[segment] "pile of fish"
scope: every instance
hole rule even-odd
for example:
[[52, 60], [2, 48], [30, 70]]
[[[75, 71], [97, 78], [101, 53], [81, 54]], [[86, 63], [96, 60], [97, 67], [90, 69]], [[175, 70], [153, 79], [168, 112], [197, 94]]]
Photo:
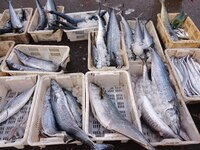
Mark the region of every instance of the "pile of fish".
[[164, 3], [166, 1], [164, 0], [159, 0], [161, 4], [162, 8], [161, 6], [161, 19], [166, 29], [172, 40], [176, 41], [179, 40], [183, 39], [184, 40], [189, 40], [189, 36], [187, 32], [184, 30], [182, 26], [187, 16], [186, 15], [183, 11], [179, 14], [173, 19], [172, 18], [171, 24], [168, 17], [168, 15], [167, 10]]
[[121, 50], [121, 46], [120, 39], [121, 35], [114, 8], [110, 8], [108, 27], [107, 32], [106, 29], [105, 24], [104, 24], [102, 19], [100, 15], [99, 14], [97, 15], [98, 19], [98, 29], [97, 38], [95, 34], [96, 33], [91, 34], [91, 42], [92, 56], [93, 62], [95, 67], [99, 69], [103, 67], [114, 66], [117, 68], [122, 68], [124, 63], [122, 57]]
[[[33, 86], [33, 87], [23, 92], [13, 96], [11, 99], [7, 98], [7, 96], [0, 106], [0, 119], [1, 127], [4, 127], [4, 125], [6, 122], [8, 120], [14, 116], [15, 116], [15, 119], [19, 117], [15, 115], [21, 115], [17, 113], [20, 111], [21, 111], [30, 100], [32, 95], [33, 95], [35, 88], [35, 86]], [[28, 118], [28, 113], [29, 115], [28, 111], [26, 114], [22, 114], [24, 115], [20, 117], [24, 118], [20, 121], [16, 122], [16, 123], [12, 129], [11, 128], [8, 134], [8, 137], [6, 137], [7, 140], [11, 140], [19, 138], [23, 138], [24, 134], [24, 130], [23, 126], [26, 122]], [[8, 92], [8, 94], [10, 93], [12, 92]], [[3, 137], [3, 134], [2, 135]]]
[[93, 83], [91, 83], [89, 89], [89, 97], [93, 114], [94, 116], [100, 123], [103, 127], [109, 130], [117, 132], [129, 138], [137, 143], [142, 146], [150, 150], [155, 150], [144, 136], [137, 128], [136, 126], [127, 120], [122, 116], [117, 108], [113, 103], [104, 89]]
[[[46, 7], [45, 5], [44, 9], [39, 1], [40, 0], [36, 0], [37, 7], [39, 15], [39, 18], [38, 25], [36, 28], [36, 30], [50, 30], [63, 29], [70, 30], [84, 28], [89, 27], [93, 27], [98, 25], [97, 16], [96, 18], [95, 14], [87, 14], [83, 17], [79, 18], [72, 17], [64, 13], [60, 12], [57, 11], [57, 8], [54, 0], [47, 0]], [[102, 18], [104, 19], [104, 17], [103, 17], [106, 13], [106, 11], [100, 11], [99, 13]], [[60, 19], [59, 18], [59, 17], [63, 19], [62, 20]], [[104, 22], [105, 24], [105, 19]]]
[[23, 65], [15, 63], [11, 60], [6, 60], [6, 63], [9, 69], [11, 70], [28, 71], [41, 71], [45, 72], [43, 71], [52, 72], [57, 72], [61, 70], [61, 66], [58, 65], [53, 63], [52, 61], [45, 60], [41, 59], [31, 56], [28, 55], [17, 49], [14, 50], [14, 51], [17, 56], [19, 60]]
[[9, 12], [10, 19], [6, 22], [2, 28], [0, 28], [0, 34], [9, 33], [20, 33], [24, 32], [25, 27], [27, 23], [28, 15], [28, 13], [26, 9], [21, 9], [21, 10], [16, 12], [13, 7], [11, 3], [12, 0], [8, 0]]
[[175, 69], [182, 86], [186, 95], [190, 97], [196, 95], [200, 96], [200, 64], [194, 59], [189, 55], [188, 55], [184, 57], [171, 57], [171, 61]]
[[85, 132], [80, 128], [81, 126], [81, 111], [80, 104], [77, 99], [73, 96], [71, 92], [65, 89], [61, 89], [63, 88], [58, 84], [56, 80], [52, 79], [50, 85], [50, 86], [47, 90], [45, 97], [43, 108], [42, 117], [42, 129], [41, 133], [46, 136], [49, 137], [56, 136], [56, 133], [58, 133], [61, 131], [65, 131], [67, 135], [66, 139], [72, 139], [80, 141], [87, 145], [92, 149], [96, 150], [105, 149], [112, 149], [113, 147], [112, 145], [106, 144], [97, 144], [93, 143]]
[[135, 89], [136, 101], [138, 109], [140, 113], [141, 117], [144, 121], [152, 130], [152, 132], [155, 131], [163, 138], [176, 138], [180, 140], [189, 140], [188, 136], [186, 135], [181, 126], [181, 121], [179, 109], [179, 103], [174, 90], [171, 85], [168, 73], [164, 64], [162, 60], [155, 50], [152, 49], [151, 52], [152, 63], [151, 64], [151, 79], [149, 78], [149, 74], [146, 62], [144, 62], [143, 67], [143, 76], [139, 77], [135, 84]]

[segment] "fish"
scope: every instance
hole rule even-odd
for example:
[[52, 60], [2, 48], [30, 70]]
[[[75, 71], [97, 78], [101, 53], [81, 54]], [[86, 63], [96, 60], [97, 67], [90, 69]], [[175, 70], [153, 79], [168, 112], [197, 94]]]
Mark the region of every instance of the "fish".
[[152, 60], [151, 67], [151, 78], [154, 85], [158, 87], [158, 91], [161, 97], [162, 98], [158, 99], [162, 105], [163, 106], [162, 111], [158, 112], [163, 116], [162, 119], [174, 132], [175, 134], [179, 135], [180, 133], [180, 116], [178, 100], [176, 96], [175, 92], [171, 85], [168, 73], [163, 61], [162, 60], [158, 53], [153, 49], [151, 49], [151, 56]]
[[43, 70], [44, 71], [46, 71], [55, 72], [60, 70], [60, 66], [53, 63], [52, 61], [40, 59], [32, 56], [30, 56], [15, 48], [15, 50], [14, 51], [17, 56], [22, 63], [27, 66]]
[[[135, 125], [131, 123], [123, 117], [122, 117], [120, 113], [113, 103], [109, 98], [106, 92], [102, 92], [103, 89], [102, 89], [97, 85], [93, 83], [90, 83], [89, 88], [90, 93], [89, 94], [89, 98], [92, 110], [92, 112], [95, 117], [100, 123], [102, 126], [109, 130], [111, 130], [119, 133], [129, 138], [147, 149], [153, 150], [155, 149], [148, 141], [141, 132], [137, 129]], [[100, 94], [103, 93], [103, 95]]]
[[74, 97], [71, 92], [65, 89], [63, 90], [67, 100], [67, 102], [74, 118], [74, 119], [79, 127], [81, 128], [82, 126], [81, 109], [81, 103], [78, 102], [77, 98]]
[[51, 137], [51, 136], [55, 136], [56, 133], [58, 133], [58, 129], [57, 127], [55, 118], [53, 112], [51, 104], [51, 98], [50, 87], [49, 87], [46, 92], [43, 106], [42, 113], [41, 121], [42, 129], [41, 133], [44, 135]]
[[115, 13], [115, 9], [114, 8], [110, 8], [110, 12], [107, 33], [107, 46], [108, 54], [110, 58], [110, 65], [112, 66], [116, 66], [118, 68], [122, 68], [123, 64], [122, 56], [121, 56], [120, 39], [121, 36], [117, 20]]
[[4, 109], [4, 110], [0, 112], [0, 123], [4, 122], [5, 121], [9, 118], [15, 114], [28, 102], [32, 95], [35, 89], [35, 86], [34, 86], [29, 89], [25, 91], [20, 94], [14, 99], [12, 99], [12, 101], [9, 105], [7, 109]]
[[78, 125], [74, 119], [68, 104], [64, 93], [62, 89], [56, 80], [52, 79], [50, 84], [51, 88], [51, 96], [52, 100], [51, 101], [51, 105], [53, 109], [53, 112], [55, 116], [56, 122], [57, 122], [60, 129], [64, 131], [71, 137], [82, 142], [90, 147], [90, 149], [95, 150], [112, 149], [113, 147], [112, 145], [108, 144], [95, 144], [82, 129], [78, 127]]
[[12, 27], [13, 29], [18, 30], [22, 28], [23, 27], [21, 22], [20, 21], [20, 20], [15, 11], [11, 3], [12, 0], [8, 0], [9, 11], [11, 23], [12, 23]]
[[143, 49], [148, 49], [149, 47], [153, 46], [154, 42], [153, 38], [150, 34], [149, 31], [148, 31], [146, 26], [148, 22], [147, 21], [144, 25], [144, 37], [143, 42], [145, 46], [146, 47]]
[[67, 22], [59, 21], [61, 20], [56, 20], [57, 25], [58, 24], [59, 24], [63, 25], [58, 27], [64, 29], [68, 30], [72, 30], [79, 29], [78, 27], [74, 26], [74, 25]]
[[124, 38], [126, 49], [127, 55], [129, 60], [134, 59], [135, 61], [136, 57], [136, 56], [133, 52], [132, 45], [134, 41], [133, 37], [133, 33], [131, 28], [127, 21], [123, 16], [121, 12], [119, 15], [120, 15], [122, 23], [122, 27], [124, 32]]
[[171, 25], [172, 29], [176, 29], [181, 28], [183, 24], [187, 17], [187, 15], [183, 12], [185, 11], [181, 11], [181, 13], [177, 15], [173, 20], [172, 18]]
[[[150, 80], [148, 76], [148, 71], [146, 63], [143, 63], [143, 76], [138, 79], [136, 83], [135, 89], [136, 97], [136, 102], [138, 106], [141, 110], [141, 116], [146, 123], [147, 124], [154, 130], [158, 132], [162, 137], [167, 138], [175, 138], [182, 139], [177, 135], [172, 131], [172, 130], [160, 117], [155, 110], [155, 100], [157, 103], [159, 96], [158, 97], [156, 93], [157, 93], [157, 89], [153, 87], [153, 85]], [[152, 92], [152, 97], [147, 96], [150, 94], [151, 94]], [[161, 106], [158, 104], [157, 104], [157, 105]]]
[[164, 0], [159, 0], [161, 4], [162, 8], [161, 6], [161, 19], [166, 29], [172, 40], [177, 41], [178, 39], [177, 35], [176, 35], [171, 26], [170, 23], [168, 16], [167, 10], [164, 3], [166, 1]]
[[100, 56], [99, 52], [96, 47], [95, 37], [95, 33], [91, 33], [90, 35], [91, 41], [91, 45], [92, 53], [91, 51], [92, 55], [93, 61], [94, 66], [97, 66]]
[[14, 63], [10, 60], [6, 60], [6, 63], [9, 69], [9, 70], [13, 70], [26, 71], [43, 71], [43, 70], [31, 67], [25, 66], [18, 64]]
[[39, 0], [36, 0], [37, 9], [38, 11], [38, 15], [39, 19], [38, 24], [36, 28], [36, 30], [44, 30], [44, 29], [47, 25], [48, 22], [46, 14], [44, 9], [41, 4]]
[[[47, 12], [48, 11], [52, 11], [50, 10], [57, 11], [57, 7], [55, 1], [53, 0], [47, 0], [47, 2], [45, 6]], [[56, 20], [58, 20], [58, 16], [54, 14], [49, 14], [47, 15], [48, 21], [48, 26], [51, 27], [51, 23], [55, 23]]]

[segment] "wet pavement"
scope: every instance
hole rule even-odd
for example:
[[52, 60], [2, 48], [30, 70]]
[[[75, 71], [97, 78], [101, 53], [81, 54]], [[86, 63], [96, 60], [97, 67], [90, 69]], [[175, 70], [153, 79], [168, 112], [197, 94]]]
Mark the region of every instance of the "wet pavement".
[[[87, 41], [75, 42], [70, 42], [67, 38], [63, 32], [63, 39], [60, 43], [54, 42], [42, 42], [37, 44], [48, 45], [68, 45], [70, 48], [70, 62], [67, 67], [67, 72], [83, 72], [83, 73], [87, 72]], [[156, 26], [156, 21], [157, 15], [160, 11], [161, 6], [160, 5], [159, 0], [124, 0], [125, 9], [132, 8], [136, 11], [130, 15], [126, 16], [127, 19], [133, 19], [143, 12], [142, 19], [151, 19]], [[199, 29], [200, 27], [200, 0], [194, 0], [193, 4], [190, 0], [166, 0], [166, 6], [169, 12], [179, 12], [183, 10], [190, 16]], [[78, 12], [92, 10], [97, 10], [98, 6], [95, 0], [56, 0], [57, 5], [61, 5], [65, 6], [65, 12]], [[131, 141], [127, 143], [113, 142], [110, 143], [114, 144], [116, 150], [142, 150], [138, 145]], [[62, 150], [82, 150], [89, 149], [84, 146], [64, 145], [58, 145], [54, 146], [47, 146], [46, 149], [51, 150], [57, 149]], [[15, 8], [24, 7], [30, 7], [35, 8], [35, 0], [13, 0], [13, 5]], [[192, 145], [188, 146], [164, 147], [157, 148], [163, 150], [200, 150], [200, 145]], [[0, 11], [1, 12], [8, 7], [5, 0], [1, 0]], [[194, 107], [190, 105], [189, 108], [192, 113], [200, 113], [199, 109], [200, 107]], [[116, 6], [123, 1], [117, 0], [110, 0], [111, 6]], [[41, 148], [26, 146], [25, 149], [30, 150], [38, 150]], [[200, 124], [200, 119], [198, 120], [194, 117], [196, 123]], [[46, 0], [40, 0], [44, 6]], [[30, 44], [35, 44], [32, 40]], [[3, 148], [6, 149], [13, 149], [11, 148]]]

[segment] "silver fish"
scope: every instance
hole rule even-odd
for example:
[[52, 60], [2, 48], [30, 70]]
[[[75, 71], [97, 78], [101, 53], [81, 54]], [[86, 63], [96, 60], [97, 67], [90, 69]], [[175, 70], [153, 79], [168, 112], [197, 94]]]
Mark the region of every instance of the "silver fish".
[[110, 57], [110, 65], [112, 66], [116, 66], [118, 68], [122, 68], [123, 64], [122, 56], [121, 56], [120, 39], [120, 32], [114, 8], [111, 8], [110, 11], [110, 15], [108, 24], [107, 35], [107, 45], [108, 53]]
[[110, 148], [114, 148], [113, 147], [112, 145], [104, 144], [97, 144], [93, 143], [83, 130], [79, 128], [75, 120], [74, 119], [68, 104], [64, 93], [62, 89], [59, 85], [55, 80], [51, 80], [51, 99], [52, 97], [51, 103], [55, 117], [56, 121], [58, 124], [59, 128], [66, 132], [67, 134], [73, 138], [82, 142], [89, 146], [91, 149], [96, 150], [101, 150]]
[[90, 85], [90, 101], [93, 114], [100, 123], [102, 125], [107, 129], [118, 132], [123, 135], [128, 137], [142, 146], [148, 149], [153, 150], [155, 149], [150, 145], [150, 144], [145, 138], [143, 134], [131, 123], [121, 116], [120, 112], [117, 109], [113, 103], [108, 97], [106, 93], [103, 96], [99, 94], [102, 93], [102, 89], [98, 86], [92, 83]]
[[90, 37], [91, 39], [91, 47], [92, 53], [91, 51], [92, 55], [94, 66], [97, 66], [98, 62], [99, 60], [100, 62], [100, 54], [97, 48], [96, 47], [95, 37], [95, 33], [91, 33]]
[[179, 135], [180, 131], [180, 119], [178, 107], [178, 101], [175, 92], [172, 87], [170, 81], [169, 76], [166, 69], [164, 64], [161, 58], [158, 54], [154, 49], [151, 49], [151, 56], [152, 60], [151, 67], [151, 77], [154, 85], [155, 84], [158, 88], [158, 90], [161, 96], [160, 103], [162, 104], [163, 108], [162, 112], [159, 113], [161, 113], [163, 117], [162, 120], [173, 130], [175, 134]]
[[14, 50], [14, 51], [18, 57], [21, 62], [25, 65], [31, 67], [43, 70], [44, 71], [49, 71], [54, 72], [59, 70], [59, 66], [55, 64], [51, 61], [41, 59], [31, 56], [29, 56], [21, 51], [17, 49]]
[[162, 8], [161, 6], [161, 19], [164, 25], [172, 40], [177, 41], [178, 39], [177, 35], [176, 35], [171, 26], [170, 23], [168, 16], [168, 15], [164, 2], [166, 1], [164, 0], [159, 0], [161, 4]]
[[[47, 2], [45, 6], [46, 10], [49, 11], [54, 10], [52, 11], [57, 11], [57, 8], [54, 0], [47, 0]], [[48, 23], [50, 27], [52, 22], [53, 24], [57, 19], [58, 21], [58, 16], [54, 14], [50, 14], [50, 13], [47, 15], [48, 19]]]
[[35, 86], [33, 86], [33, 87], [27, 90], [20, 94], [14, 99], [12, 101], [9, 105], [7, 109], [6, 109], [1, 112], [0, 113], [0, 123], [4, 122], [5, 121], [20, 110], [28, 101], [32, 95], [35, 89]]
[[38, 15], [39, 19], [38, 24], [36, 28], [36, 30], [42, 30], [47, 26], [47, 22], [48, 22], [46, 14], [44, 9], [41, 4], [39, 0], [36, 0], [37, 9], [38, 11]]
[[82, 127], [81, 111], [81, 104], [79, 103], [78, 102], [77, 98], [74, 97], [71, 92], [65, 89], [64, 92], [65, 95], [70, 109], [74, 118], [74, 119], [80, 128], [81, 127]]
[[148, 31], [146, 26], [148, 22], [147, 21], [144, 25], [144, 40], [143, 41], [145, 45], [145, 49], [146, 49], [152, 46], [154, 43], [153, 37], [150, 35], [149, 31]]
[[9, 10], [10, 17], [12, 25], [12, 28], [17, 29], [21, 29], [23, 27], [18, 16], [17, 15], [11, 3], [12, 0], [8, 0]]

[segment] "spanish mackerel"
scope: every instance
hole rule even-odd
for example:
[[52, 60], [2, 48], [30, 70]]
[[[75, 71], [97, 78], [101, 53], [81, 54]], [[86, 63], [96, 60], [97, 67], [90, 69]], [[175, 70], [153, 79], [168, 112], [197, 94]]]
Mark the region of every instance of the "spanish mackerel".
[[101, 150], [106, 149], [113, 148], [113, 146], [108, 144], [96, 144], [91, 140], [90, 139], [83, 130], [78, 127], [78, 125], [74, 119], [71, 111], [67, 102], [67, 100], [64, 93], [62, 89], [56, 81], [57, 80], [51, 80], [51, 99], [52, 97], [51, 103], [55, 117], [56, 121], [57, 122], [60, 129], [66, 132], [69, 136], [86, 144], [93, 150]]
[[93, 114], [98, 121], [99, 121], [101, 125], [105, 127], [106, 129], [118, 132], [123, 135], [128, 137], [142, 146], [148, 149], [153, 150], [155, 150], [145, 138], [143, 134], [136, 128], [134, 124], [131, 123], [121, 116], [120, 112], [118, 110], [113, 103], [109, 98], [107, 94], [101, 95], [101, 93], [104, 93], [100, 87], [99, 86], [92, 83], [90, 85], [89, 91], [90, 89], [90, 101]]

